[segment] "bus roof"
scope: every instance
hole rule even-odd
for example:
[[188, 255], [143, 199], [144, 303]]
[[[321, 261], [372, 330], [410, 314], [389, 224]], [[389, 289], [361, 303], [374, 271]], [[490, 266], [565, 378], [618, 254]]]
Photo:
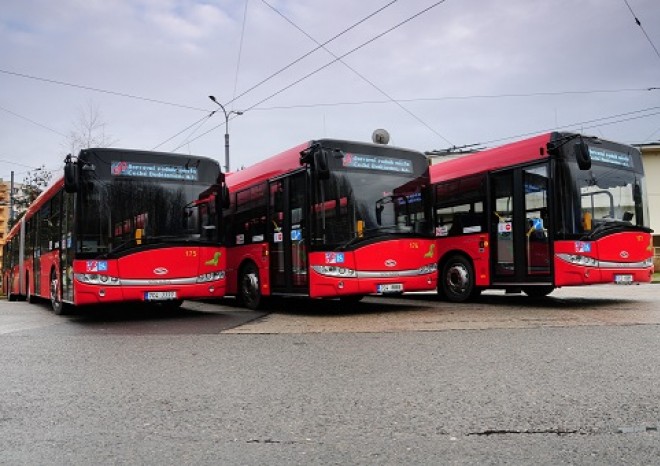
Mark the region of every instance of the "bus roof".
[[350, 148], [350, 150], [356, 150], [360, 148], [372, 148], [377, 151], [396, 151], [414, 153], [422, 155], [419, 151], [393, 146], [364, 142], [325, 138], [321, 139], [308, 141], [257, 163], [245, 169], [227, 174], [226, 178], [226, 182], [230, 192], [238, 191], [248, 186], [262, 182], [277, 176], [293, 171], [302, 167], [300, 160], [300, 152], [308, 148], [314, 144], [319, 143], [325, 147], [335, 145], [339, 147]]
[[558, 133], [547, 133], [519, 141], [467, 155], [445, 162], [436, 163], [430, 167], [431, 182], [436, 183], [513, 165], [529, 161], [540, 160], [548, 157], [547, 144], [556, 137]]
[[231, 192], [237, 191], [247, 186], [258, 183], [301, 167], [300, 160], [300, 152], [309, 147], [313, 143], [309, 141], [273, 156], [266, 159], [240, 171], [230, 173], [226, 175], [226, 182], [228, 187]]
[[7, 236], [7, 241], [13, 237], [18, 231], [20, 221], [29, 219], [49, 200], [60, 190], [64, 187], [64, 178], [60, 177], [53, 183], [48, 186], [28, 207], [24, 216], [12, 227]]

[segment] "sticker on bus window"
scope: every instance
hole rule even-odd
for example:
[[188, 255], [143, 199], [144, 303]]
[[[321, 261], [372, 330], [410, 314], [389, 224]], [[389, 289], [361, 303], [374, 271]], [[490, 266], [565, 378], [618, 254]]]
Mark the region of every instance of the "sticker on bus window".
[[302, 231], [299, 229], [293, 229], [295, 230], [291, 230], [291, 240], [296, 241], [300, 241], [302, 238]]
[[439, 226], [437, 226], [435, 230], [435, 235], [439, 237], [446, 236], [448, 236], [448, 230], [447, 226], [443, 225]]
[[591, 242], [576, 241], [575, 244], [575, 252], [583, 253], [587, 253], [591, 252], [592, 248]]
[[106, 261], [88, 260], [90, 261], [86, 261], [86, 272], [107, 272], [108, 270], [108, 262]]
[[278, 243], [283, 242], [283, 233], [281, 232], [277, 232], [273, 234], [273, 239], [274, 243]]
[[344, 253], [329, 252], [325, 252], [325, 262], [329, 264], [342, 263], [344, 263]]
[[503, 223], [498, 223], [498, 232], [501, 233], [507, 233], [511, 232], [512, 228], [512, 223], [510, 222], [505, 222]]
[[245, 243], [244, 236], [244, 234], [240, 234], [236, 235], [236, 243], [237, 245], [241, 245]]

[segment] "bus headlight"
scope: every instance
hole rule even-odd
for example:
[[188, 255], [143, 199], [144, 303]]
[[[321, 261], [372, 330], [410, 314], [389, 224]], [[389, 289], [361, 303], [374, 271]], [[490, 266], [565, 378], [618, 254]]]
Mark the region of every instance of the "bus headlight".
[[323, 265], [316, 265], [311, 268], [316, 272], [322, 275], [326, 276], [342, 278], [353, 278], [357, 276], [356, 271], [348, 268], [342, 267]]
[[589, 267], [597, 267], [599, 264], [597, 260], [593, 258], [586, 256], [574, 254], [558, 253], [557, 257], [571, 264]]
[[213, 281], [221, 280], [225, 278], [225, 272], [223, 271], [216, 271], [214, 272], [206, 273], [198, 276], [197, 279], [197, 283], [205, 283]]
[[122, 285], [119, 278], [107, 275], [93, 274], [82, 273], [74, 274], [75, 279], [82, 283], [93, 285], [116, 286]]
[[643, 267], [649, 267], [653, 266], [653, 258], [650, 258], [643, 261]]

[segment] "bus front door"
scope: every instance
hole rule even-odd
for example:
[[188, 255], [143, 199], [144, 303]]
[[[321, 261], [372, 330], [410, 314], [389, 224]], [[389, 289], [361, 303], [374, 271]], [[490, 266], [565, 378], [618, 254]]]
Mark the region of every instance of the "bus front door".
[[270, 197], [269, 206], [269, 227], [272, 231], [269, 235], [270, 265], [270, 279], [272, 293], [308, 293], [308, 267], [306, 242], [307, 220], [306, 197], [307, 185], [305, 172], [299, 172], [271, 182], [269, 188]]
[[491, 252], [493, 285], [517, 285], [529, 283], [551, 285], [551, 265], [550, 244], [548, 236], [548, 168], [546, 163], [532, 166], [503, 171], [493, 174], [491, 180]]

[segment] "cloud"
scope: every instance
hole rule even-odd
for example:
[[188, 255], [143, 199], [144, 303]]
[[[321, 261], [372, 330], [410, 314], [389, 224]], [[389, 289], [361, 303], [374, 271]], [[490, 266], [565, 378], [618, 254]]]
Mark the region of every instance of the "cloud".
[[[233, 0], [94, 0], [27, 0], [5, 3], [0, 13], [0, 69], [203, 109], [195, 110], [103, 93], [0, 73], [0, 106], [66, 135], [79, 108], [91, 99], [105, 115], [107, 132], [124, 147], [150, 149], [175, 135], [217, 108], [206, 96], [213, 94], [224, 104], [245, 93], [228, 107], [248, 111], [230, 123], [232, 157], [246, 165], [311, 138], [330, 137], [369, 140], [374, 128], [387, 127], [395, 144], [421, 150], [438, 149], [448, 145], [438, 133], [456, 145], [494, 140], [658, 105], [659, 92], [621, 90], [660, 86], [660, 61], [623, 2], [551, 0], [486, 0], [448, 1], [367, 44], [375, 37], [436, 2], [432, 0], [398, 1], [326, 46], [338, 56], [358, 47], [343, 59], [357, 74], [325, 52], [317, 51], [253, 89], [248, 90], [318, 45], [258, 0], [246, 2]], [[267, 0], [317, 41], [325, 41], [387, 4], [381, 1]], [[61, 163], [61, 136], [0, 109], [0, 159], [15, 158], [35, 165]], [[223, 159], [223, 118], [216, 115], [200, 127], [194, 126], [159, 149], [188, 151]], [[622, 142], [641, 142], [660, 127], [660, 117], [653, 116], [589, 130]], [[654, 0], [636, 0], [632, 5], [655, 44], [660, 47], [660, 12]], [[369, 101], [387, 101], [389, 96], [396, 99], [421, 99], [403, 103], [408, 112], [393, 103], [359, 103]], [[560, 94], [564, 91], [603, 89], [620, 90], [612, 93]], [[7, 178], [12, 165], [0, 163], [0, 177]], [[538, 94], [525, 97], [503, 97], [512, 94]], [[317, 105], [344, 102], [352, 105]]]

